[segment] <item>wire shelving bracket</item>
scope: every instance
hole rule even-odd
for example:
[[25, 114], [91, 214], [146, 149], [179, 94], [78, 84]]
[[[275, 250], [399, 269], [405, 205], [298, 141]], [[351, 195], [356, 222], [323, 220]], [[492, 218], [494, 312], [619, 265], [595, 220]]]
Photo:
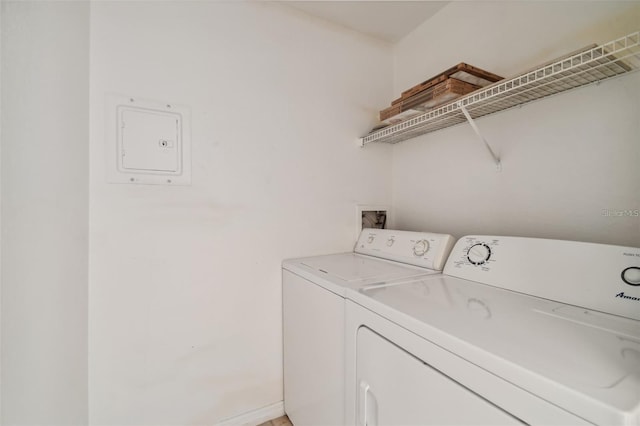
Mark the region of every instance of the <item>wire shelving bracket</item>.
[[468, 112], [464, 105], [460, 104], [458, 106], [464, 115], [470, 125], [487, 150], [491, 156], [496, 166], [497, 171], [501, 171], [502, 169], [500, 158], [496, 154], [481, 133], [473, 119]]

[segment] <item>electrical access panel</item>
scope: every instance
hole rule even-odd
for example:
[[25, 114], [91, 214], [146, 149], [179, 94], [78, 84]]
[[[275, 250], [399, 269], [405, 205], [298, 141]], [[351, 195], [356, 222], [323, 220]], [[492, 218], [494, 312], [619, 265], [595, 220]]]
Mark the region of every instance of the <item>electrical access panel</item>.
[[107, 176], [110, 183], [186, 185], [191, 184], [191, 156], [189, 126], [189, 108], [168, 103], [142, 100], [131, 97], [111, 96], [108, 103], [107, 144]]

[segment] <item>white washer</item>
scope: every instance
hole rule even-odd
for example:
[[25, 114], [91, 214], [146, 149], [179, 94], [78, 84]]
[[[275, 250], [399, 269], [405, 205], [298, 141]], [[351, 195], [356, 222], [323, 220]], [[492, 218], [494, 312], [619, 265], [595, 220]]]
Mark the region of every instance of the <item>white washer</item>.
[[507, 237], [469, 236], [459, 240], [448, 259], [443, 275], [423, 277], [401, 284], [386, 284], [349, 292], [346, 313], [346, 423], [359, 425], [448, 424], [593, 424], [640, 425], [640, 249], [586, 243]]
[[345, 295], [346, 291], [384, 283], [396, 282], [437, 273], [442, 270], [447, 257], [455, 241], [450, 235], [392, 230], [364, 229], [360, 235], [353, 252], [288, 260], [283, 261], [283, 323], [284, 351], [284, 399], [285, 411], [296, 426], [315, 425], [344, 425], [344, 365]]

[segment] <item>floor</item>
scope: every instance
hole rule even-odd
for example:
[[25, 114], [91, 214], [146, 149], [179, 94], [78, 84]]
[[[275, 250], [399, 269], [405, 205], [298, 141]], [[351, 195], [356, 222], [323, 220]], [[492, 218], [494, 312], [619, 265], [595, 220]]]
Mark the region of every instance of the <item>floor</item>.
[[291, 422], [288, 417], [285, 414], [284, 416], [268, 421], [257, 426], [293, 426]]

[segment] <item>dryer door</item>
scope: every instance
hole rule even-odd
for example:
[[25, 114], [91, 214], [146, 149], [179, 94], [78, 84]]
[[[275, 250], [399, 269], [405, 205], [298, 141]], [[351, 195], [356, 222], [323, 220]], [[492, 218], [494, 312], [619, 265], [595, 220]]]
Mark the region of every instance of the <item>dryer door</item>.
[[517, 425], [522, 424], [519, 420], [504, 411], [378, 334], [365, 327], [360, 327], [357, 336], [357, 362], [358, 404], [357, 424], [366, 426], [383, 425]]

